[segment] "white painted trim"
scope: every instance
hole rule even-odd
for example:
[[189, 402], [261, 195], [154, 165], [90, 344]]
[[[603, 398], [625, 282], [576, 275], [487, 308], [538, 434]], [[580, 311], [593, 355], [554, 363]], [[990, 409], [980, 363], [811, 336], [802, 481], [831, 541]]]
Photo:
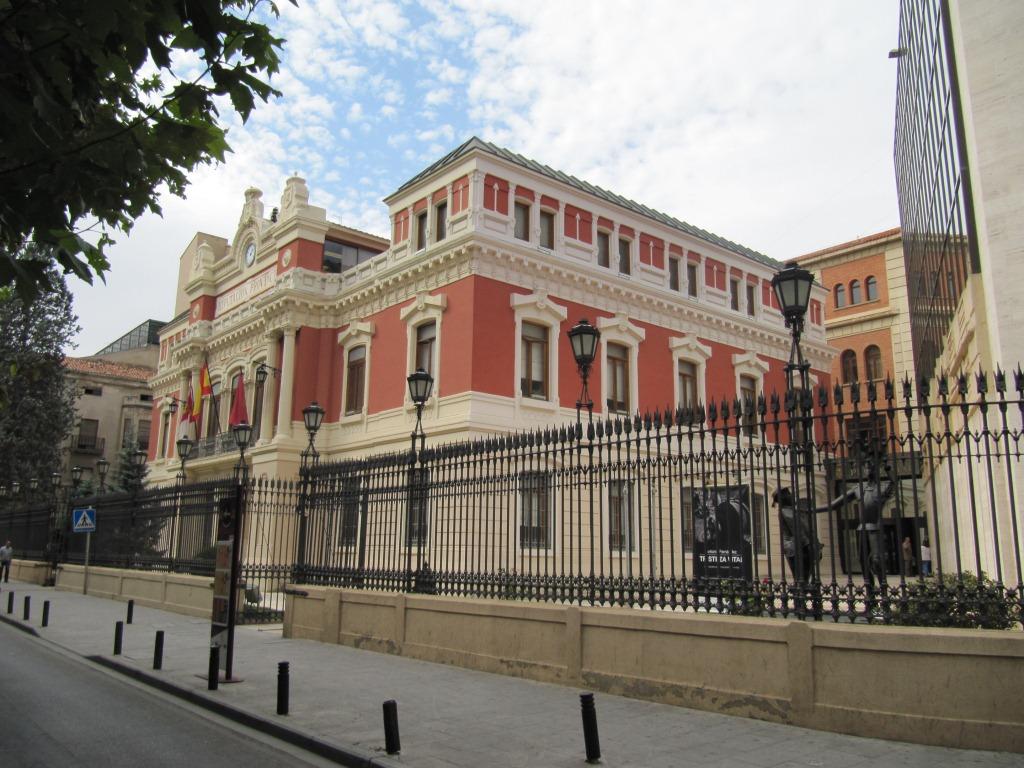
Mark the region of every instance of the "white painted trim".
[[633, 324], [625, 313], [617, 313], [613, 318], [598, 317], [597, 326], [601, 333], [600, 358], [600, 366], [602, 387], [601, 398], [597, 399], [598, 410], [608, 413], [606, 396], [608, 375], [607, 343], [616, 343], [624, 346], [628, 349], [629, 381], [629, 401], [626, 412], [631, 413], [636, 410], [639, 398], [638, 361], [639, 345], [645, 340], [646, 330]]
[[681, 393], [679, 385], [678, 364], [681, 361], [692, 363], [696, 368], [697, 388], [697, 399], [699, 403], [707, 403], [706, 372], [706, 362], [712, 355], [712, 348], [700, 343], [695, 335], [689, 334], [682, 337], [673, 337], [667, 340], [671, 354], [671, 374], [674, 384], [674, 401], [676, 405], [681, 405]]
[[[514, 371], [513, 388], [517, 408], [525, 407], [557, 410], [559, 405], [558, 347], [560, 340], [561, 323], [567, 319], [567, 308], [552, 301], [544, 291], [535, 291], [528, 295], [513, 293], [510, 299], [515, 315], [514, 356]], [[524, 321], [534, 323], [548, 329], [548, 398], [543, 401], [523, 396], [520, 387], [523, 363], [522, 358], [522, 325]]]
[[[372, 338], [375, 334], [375, 328], [372, 322], [359, 321], [351, 323], [345, 330], [338, 333], [338, 343], [342, 351], [341, 363], [342, 383], [341, 400], [339, 406], [339, 419], [348, 422], [364, 420], [366, 416], [369, 396], [369, 388], [372, 348]], [[366, 354], [364, 363], [363, 402], [360, 412], [346, 415], [345, 408], [349, 383], [348, 378], [348, 367], [347, 363], [349, 352], [359, 346], [366, 346]]]

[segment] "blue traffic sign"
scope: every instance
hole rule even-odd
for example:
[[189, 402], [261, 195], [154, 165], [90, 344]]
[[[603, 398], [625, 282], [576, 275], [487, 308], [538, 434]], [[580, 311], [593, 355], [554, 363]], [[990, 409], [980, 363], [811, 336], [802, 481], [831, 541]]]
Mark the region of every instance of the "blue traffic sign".
[[73, 531], [77, 533], [90, 533], [96, 531], [96, 512], [95, 508], [89, 507], [87, 508], [76, 508], [72, 510]]

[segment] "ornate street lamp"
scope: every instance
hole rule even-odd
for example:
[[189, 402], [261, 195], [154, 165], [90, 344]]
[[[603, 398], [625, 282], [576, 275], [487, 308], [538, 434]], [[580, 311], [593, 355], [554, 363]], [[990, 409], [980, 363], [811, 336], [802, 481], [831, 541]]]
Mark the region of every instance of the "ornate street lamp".
[[[787, 402], [792, 404], [789, 428], [791, 466], [790, 475], [793, 497], [795, 539], [800, 542], [802, 535], [800, 529], [802, 523], [811, 525], [810, 535], [817, 541], [816, 525], [813, 515], [808, 522], [801, 521], [801, 508], [813, 509], [814, 484], [813, 467], [813, 418], [811, 414], [810, 365], [804, 356], [800, 344], [814, 276], [811, 272], [795, 265], [789, 265], [772, 277], [772, 285], [787, 327], [791, 333], [792, 340], [790, 357], [785, 369], [787, 380]], [[815, 618], [820, 618], [821, 610], [817, 558], [808, 564], [800, 562], [803, 553], [801, 547], [796, 548], [797, 571], [809, 574], [812, 584], [802, 586], [810, 588]], [[802, 616], [804, 607], [802, 598], [796, 610]], [[804, 486], [801, 494], [801, 476]]]
[[303, 409], [303, 417], [304, 423], [309, 439], [309, 445], [302, 455], [303, 464], [311, 458], [315, 463], [318, 456], [314, 443], [316, 435], [322, 424], [325, 414], [324, 410], [315, 400]]
[[232, 433], [240, 453], [239, 465], [236, 468], [236, 475], [239, 479], [239, 483], [244, 483], [247, 478], [247, 467], [244, 456], [246, 448], [248, 447], [251, 438], [252, 430], [251, 425], [245, 422], [241, 422], [232, 426]]
[[77, 465], [72, 468], [71, 472], [71, 476], [73, 487], [77, 488], [77, 487], [81, 481], [84, 471], [83, 467]]
[[61, 474], [57, 472], [53, 472], [50, 477], [51, 482], [51, 486], [56, 494], [61, 488], [62, 478]]
[[580, 412], [582, 407], [586, 405], [588, 412], [588, 418], [592, 421], [593, 402], [589, 395], [588, 386], [588, 381], [600, 336], [600, 331], [585, 319], [581, 319], [574, 327], [567, 332], [582, 384], [580, 395], [576, 403], [577, 417], [577, 423], [580, 424]]
[[192, 440], [187, 437], [181, 437], [176, 443], [177, 450], [181, 463], [180, 470], [177, 480], [183, 484], [186, 478], [185, 471], [185, 466], [195, 444]]
[[100, 482], [100, 490], [102, 493], [105, 489], [105, 481], [109, 470], [110, 462], [104, 458], [101, 458], [96, 462], [95, 469]]
[[30, 491], [34, 494], [38, 490], [39, 486], [39, 479], [34, 477], [29, 480], [28, 486]]
[[434, 380], [432, 376], [422, 368], [418, 369], [407, 377], [407, 381], [410, 397], [416, 408], [417, 416], [416, 425], [411, 437], [414, 451], [417, 434], [420, 438], [420, 447], [422, 451], [425, 440], [425, 434], [422, 428], [422, 411], [425, 403], [430, 397]]
[[180, 404], [183, 404], [183, 401], [179, 400], [176, 396], [169, 395], [164, 398], [170, 400], [170, 403], [166, 406], [169, 413], [173, 414], [177, 413]]
[[264, 385], [268, 377], [272, 373], [279, 376], [280, 370], [262, 361], [257, 367], [255, 373], [256, 383], [261, 386]]
[[13, 481], [11, 484], [12, 495], [16, 496], [20, 493], [20, 489], [21, 485], [19, 481]]

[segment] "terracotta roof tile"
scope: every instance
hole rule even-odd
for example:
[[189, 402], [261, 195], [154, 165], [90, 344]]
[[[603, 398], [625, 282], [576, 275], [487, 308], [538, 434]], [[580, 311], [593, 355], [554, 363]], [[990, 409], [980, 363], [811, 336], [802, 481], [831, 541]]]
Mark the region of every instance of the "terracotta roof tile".
[[67, 369], [72, 372], [85, 373], [122, 378], [143, 382], [147, 382], [157, 371], [153, 368], [146, 366], [118, 363], [98, 358], [83, 358], [65, 357], [64, 362]]

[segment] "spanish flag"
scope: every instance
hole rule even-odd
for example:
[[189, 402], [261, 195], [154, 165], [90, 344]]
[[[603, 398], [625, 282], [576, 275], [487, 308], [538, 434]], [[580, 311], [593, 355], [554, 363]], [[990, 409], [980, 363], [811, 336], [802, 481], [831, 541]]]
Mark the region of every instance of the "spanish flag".
[[200, 371], [199, 378], [200, 397], [212, 396], [213, 394], [212, 384], [208, 368], [208, 364], [205, 360]]

